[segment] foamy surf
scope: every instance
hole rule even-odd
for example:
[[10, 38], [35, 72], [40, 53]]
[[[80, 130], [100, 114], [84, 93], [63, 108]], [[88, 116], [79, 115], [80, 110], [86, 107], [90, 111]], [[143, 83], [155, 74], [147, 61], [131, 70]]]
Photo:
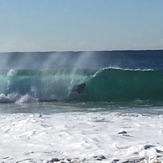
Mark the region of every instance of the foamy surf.
[[61, 113], [46, 115], [48, 114], [28, 113], [6, 114], [0, 114], [0, 135], [1, 139], [0, 148], [0, 161], [3, 162], [60, 162], [80, 162], [78, 163], [87, 162], [100, 162], [120, 163], [124, 162], [128, 163], [135, 162], [146, 162], [151, 163], [163, 161], [163, 115], [145, 115], [136, 113], [108, 112], [68, 112], [66, 113]]
[[85, 52], [60, 52], [0, 53], [0, 139], [0, 162], [10, 163], [52, 163], [56, 162], [65, 163], [94, 163], [98, 162], [115, 163], [159, 163], [163, 162], [163, 97], [163, 50], [157, 51], [107, 51]]

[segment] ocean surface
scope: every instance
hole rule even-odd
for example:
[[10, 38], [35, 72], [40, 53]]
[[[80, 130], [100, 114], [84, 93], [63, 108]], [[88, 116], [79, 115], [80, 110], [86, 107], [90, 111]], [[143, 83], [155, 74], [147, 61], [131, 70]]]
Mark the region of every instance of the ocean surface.
[[104, 51], [74, 52], [70, 51], [64, 52], [20, 52], [0, 53], [0, 138], [0, 161], [3, 162], [66, 162], [108, 162], [112, 163], [163, 162], [163, 50], [144, 50], [136, 51]]

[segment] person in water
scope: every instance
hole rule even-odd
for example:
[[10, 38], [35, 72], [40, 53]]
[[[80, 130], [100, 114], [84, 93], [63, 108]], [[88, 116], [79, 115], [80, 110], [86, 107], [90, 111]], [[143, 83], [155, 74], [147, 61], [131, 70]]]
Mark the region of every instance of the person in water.
[[77, 88], [73, 91], [76, 91], [79, 95], [85, 88], [86, 84], [84, 83], [80, 83], [82, 84], [77, 85]]

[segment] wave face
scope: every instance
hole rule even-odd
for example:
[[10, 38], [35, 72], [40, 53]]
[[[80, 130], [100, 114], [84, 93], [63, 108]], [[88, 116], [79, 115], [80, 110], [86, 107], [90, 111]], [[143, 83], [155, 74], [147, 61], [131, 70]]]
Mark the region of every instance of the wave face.
[[[98, 70], [83, 69], [73, 70], [70, 69], [56, 70], [11, 70], [7, 72], [1, 72], [0, 77], [0, 102], [6, 103], [9, 102], [24, 102], [47, 101], [56, 101], [60, 100], [69, 101], [99, 101], [116, 102], [118, 101], [123, 102], [127, 102], [136, 100], [163, 101], [163, 71], [157, 70], [132, 70], [124, 69], [106, 68]], [[80, 93], [76, 92], [77, 86], [82, 83], [85, 83], [86, 85], [84, 89]]]
[[163, 71], [140, 70], [133, 70], [111, 69], [103, 69], [96, 73], [88, 82], [87, 87], [85, 91], [89, 96], [89, 100], [98, 101], [98, 100], [103, 101], [127, 101], [142, 100], [159, 101], [163, 100]]
[[[17, 102], [25, 102], [48, 101], [56, 101], [60, 100], [67, 101], [90, 101], [119, 102], [129, 102], [137, 100], [154, 101], [163, 101], [163, 51], [160, 50], [156, 51], [111, 51], [89, 52], [42, 52], [20, 53], [0, 53], [0, 103]], [[86, 86], [80, 89], [78, 85], [84, 83]]]

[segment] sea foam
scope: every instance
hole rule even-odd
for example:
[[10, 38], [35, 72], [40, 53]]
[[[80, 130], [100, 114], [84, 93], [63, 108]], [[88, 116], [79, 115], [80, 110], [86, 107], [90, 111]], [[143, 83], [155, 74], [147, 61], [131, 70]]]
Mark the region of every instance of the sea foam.
[[136, 113], [100, 112], [85, 113], [79, 112], [66, 113], [50, 114], [51, 115], [41, 114], [20, 113], [18, 114], [0, 114], [0, 129], [1, 127], [0, 135], [1, 139], [0, 148], [0, 162], [19, 162], [23, 161], [32, 162], [47, 162], [50, 160], [57, 158], [60, 162], [64, 160], [74, 160], [78, 162], [98, 162], [99, 160], [102, 162], [122, 162], [126, 161], [131, 162], [147, 162], [151, 163], [156, 162], [161, 162], [163, 159], [163, 116], [157, 115], [150, 115], [148, 116]]

